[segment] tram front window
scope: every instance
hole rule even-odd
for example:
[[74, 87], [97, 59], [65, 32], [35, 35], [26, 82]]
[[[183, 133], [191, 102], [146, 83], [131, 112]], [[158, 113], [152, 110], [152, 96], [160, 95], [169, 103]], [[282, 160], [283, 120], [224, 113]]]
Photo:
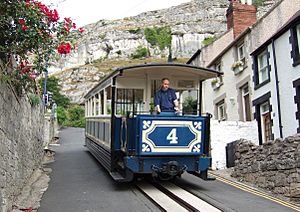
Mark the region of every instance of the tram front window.
[[197, 115], [197, 111], [198, 107], [197, 108], [198, 101], [198, 97], [197, 99], [198, 94], [197, 90], [182, 90], [177, 92], [179, 92], [180, 106], [181, 110], [182, 108], [183, 115]]
[[116, 109], [116, 113], [117, 115], [121, 115], [123, 116], [127, 114], [127, 112], [134, 112], [135, 114], [140, 113], [144, 111], [143, 93], [143, 89], [130, 89], [118, 88], [117, 91]]

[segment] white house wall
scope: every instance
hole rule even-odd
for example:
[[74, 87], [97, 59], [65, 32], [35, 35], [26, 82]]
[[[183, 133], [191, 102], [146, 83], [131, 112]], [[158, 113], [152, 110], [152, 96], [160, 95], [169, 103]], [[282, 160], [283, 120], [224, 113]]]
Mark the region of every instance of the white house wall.
[[[248, 35], [245, 36], [244, 42], [246, 54], [247, 67], [239, 74], [235, 75], [231, 67], [234, 62], [235, 46], [230, 49], [222, 56], [221, 61], [221, 69], [224, 73], [223, 78], [223, 84], [221, 87], [214, 90], [212, 87], [211, 82], [213, 80], [207, 80], [204, 84], [203, 97], [204, 95], [204, 111], [214, 114], [215, 110], [215, 105], [221, 97], [225, 95], [225, 104], [226, 110], [227, 120], [234, 121], [241, 121], [244, 119], [239, 115], [244, 113], [238, 111], [242, 111], [243, 106], [238, 98], [238, 95], [240, 91], [237, 86], [241, 86], [245, 84], [248, 80], [250, 98], [252, 101], [253, 88], [251, 74], [252, 76], [252, 72], [251, 59], [249, 56], [249, 48], [250, 44], [248, 41]], [[217, 119], [217, 116], [212, 118]]]
[[[279, 84], [279, 93], [281, 112], [281, 121], [283, 133], [282, 137], [285, 137], [296, 134], [297, 132], [298, 123], [296, 119], [295, 114], [297, 110], [297, 106], [294, 102], [294, 97], [296, 94], [295, 88], [293, 88], [293, 81], [300, 78], [300, 69], [299, 65], [295, 67], [292, 66], [293, 61], [290, 55], [291, 49], [291, 45], [289, 42], [290, 31], [288, 31], [280, 37], [275, 40], [275, 49], [277, 68]], [[270, 82], [264, 85], [258, 89], [254, 91], [254, 100], [264, 95], [269, 92], [271, 92], [270, 103], [270, 107], [272, 108], [271, 115], [271, 119], [273, 120], [272, 131], [274, 135], [274, 139], [279, 138], [280, 136], [279, 116], [276, 84], [274, 58], [272, 44], [268, 45], [268, 51], [270, 55], [269, 63], [271, 67], [270, 76]]]
[[197, 60], [197, 65], [204, 67], [208, 65], [216, 56], [226, 48], [228, 44], [232, 42], [234, 39], [233, 33], [233, 29], [230, 29], [218, 39], [211, 44], [201, 48], [201, 52], [200, 56]]
[[[281, 109], [281, 111], [283, 130], [283, 137], [289, 136], [297, 133], [298, 122], [296, 118], [295, 114], [297, 110], [297, 106], [294, 101], [294, 97], [296, 94], [295, 88], [293, 88], [293, 81], [300, 78], [300, 65], [293, 67], [293, 60], [290, 55], [291, 50], [292, 48], [290, 42], [289, 44], [290, 31], [288, 31], [275, 40], [275, 47], [277, 60], [277, 64], [279, 83]], [[277, 127], [276, 132], [280, 129]]]
[[[278, 118], [277, 104], [278, 105], [276, 94], [276, 86], [273, 82], [277, 81], [275, 79], [274, 62], [272, 50], [272, 46], [270, 44], [267, 48], [268, 52], [270, 56], [269, 61], [269, 65], [271, 66], [270, 75], [270, 82], [257, 89], [254, 91], [254, 95], [252, 100], [254, 100], [268, 93], [269, 92], [271, 92], [271, 96], [269, 100], [270, 108], [272, 108], [271, 115], [271, 119], [273, 120], [272, 133], [274, 134], [275, 138], [278, 137], [279, 137], [279, 131], [277, 130], [279, 125]], [[255, 111], [255, 109], [253, 106], [252, 111]]]
[[257, 22], [252, 28], [251, 37], [251, 41], [252, 43], [251, 48], [252, 48], [251, 52], [258, 48], [260, 46], [269, 39], [272, 35], [276, 33], [278, 29], [282, 27], [296, 12], [300, 10], [300, 0], [284, 0], [276, 7], [275, 7], [259, 20]]
[[[216, 100], [219, 97], [223, 94], [226, 93], [225, 103], [226, 113], [226, 119], [232, 121], [238, 121], [239, 119], [237, 111], [238, 111], [237, 98], [237, 92], [235, 84], [236, 84], [233, 71], [232, 72], [231, 67], [234, 62], [233, 54], [234, 56], [233, 48], [232, 48], [224, 54], [221, 61], [221, 69], [224, 73], [223, 80], [223, 85], [219, 88], [215, 90], [212, 89], [211, 84], [210, 87], [213, 94], [213, 103], [217, 103]], [[217, 117], [214, 118], [217, 119]]]
[[248, 122], [229, 121], [223, 122], [219, 122], [215, 120], [211, 120], [211, 146], [212, 168], [215, 169], [222, 169], [226, 168], [226, 146], [227, 144], [242, 138], [248, 140], [249, 140], [258, 145], [258, 134], [257, 125], [256, 121]]

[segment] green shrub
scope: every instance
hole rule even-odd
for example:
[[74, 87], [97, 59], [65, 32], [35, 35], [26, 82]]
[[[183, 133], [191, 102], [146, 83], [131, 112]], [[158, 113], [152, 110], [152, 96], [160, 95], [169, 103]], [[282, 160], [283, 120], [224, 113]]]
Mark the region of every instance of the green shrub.
[[193, 97], [189, 96], [187, 97], [186, 97], [183, 103], [183, 111], [186, 113], [195, 113], [193, 112], [197, 111], [197, 100], [192, 98]]
[[170, 27], [165, 27], [157, 28], [159, 27], [156, 27], [152, 28], [146, 28], [144, 31], [145, 37], [147, 41], [147, 42], [151, 44], [151, 46], [158, 46], [160, 49], [161, 50], [165, 49], [166, 47], [170, 48], [171, 46], [172, 36]]
[[42, 102], [41, 98], [37, 95], [33, 94], [29, 94], [28, 97], [29, 97], [29, 101], [32, 106], [35, 106], [41, 103]]
[[136, 29], [129, 29], [128, 31], [133, 34], [137, 34], [141, 32], [141, 29], [139, 27]]
[[202, 42], [203, 45], [206, 46], [212, 43], [216, 40], [216, 37], [214, 36], [208, 36], [210, 37], [206, 37]]
[[67, 112], [67, 120], [66, 125], [72, 127], [79, 127], [84, 128], [85, 126], [85, 113], [84, 108], [78, 105], [74, 105], [68, 109]]
[[148, 56], [149, 55], [148, 53], [148, 49], [145, 47], [139, 46], [136, 50], [134, 54], [131, 55], [132, 58], [135, 59], [143, 58]]
[[67, 115], [66, 111], [63, 107], [59, 106], [58, 106], [56, 110], [57, 114], [57, 118], [59, 125], [63, 125], [62, 126], [66, 123], [67, 119]]
[[266, 0], [254, 0], [253, 4], [257, 7], [263, 6], [264, 5], [264, 1]]

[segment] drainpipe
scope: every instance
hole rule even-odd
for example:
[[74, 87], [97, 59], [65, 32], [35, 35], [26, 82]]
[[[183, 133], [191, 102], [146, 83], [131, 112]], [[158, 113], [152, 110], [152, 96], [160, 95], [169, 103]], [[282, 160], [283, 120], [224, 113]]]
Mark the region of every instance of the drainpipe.
[[280, 138], [283, 138], [282, 128], [283, 128], [282, 124], [281, 115], [281, 106], [280, 102], [279, 87], [278, 75], [277, 64], [275, 48], [275, 43], [273, 38], [272, 40], [272, 48], [273, 52], [274, 68], [275, 72], [276, 88], [276, 95], [278, 104], [277, 105], [278, 114], [279, 128], [280, 134]]

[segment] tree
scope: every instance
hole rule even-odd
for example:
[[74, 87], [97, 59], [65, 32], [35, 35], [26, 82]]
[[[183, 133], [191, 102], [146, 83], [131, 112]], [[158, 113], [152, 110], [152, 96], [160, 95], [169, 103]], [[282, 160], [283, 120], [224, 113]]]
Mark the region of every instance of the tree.
[[0, 5], [0, 61], [2, 61], [0, 69], [0, 75], [8, 75], [12, 78], [14, 82], [20, 84], [23, 88], [27, 89], [33, 88], [35, 78], [44, 71], [46, 70], [47, 65], [46, 63], [56, 54], [68, 54], [75, 47], [76, 41], [84, 30], [82, 28], [76, 29], [76, 24], [69, 18], [64, 18], [63, 21], [59, 21], [59, 15], [55, 9], [53, 10], [49, 7], [38, 1], [32, 0], [3, 0]]
[[84, 128], [85, 126], [85, 120], [84, 116], [85, 112], [83, 108], [82, 107], [78, 105], [73, 105], [75, 106], [70, 107], [68, 111], [68, 121], [67, 125], [70, 126], [75, 127], [79, 127]]
[[67, 113], [65, 109], [65, 108], [58, 106], [56, 112], [57, 112], [57, 116], [58, 124], [60, 125], [64, 125], [67, 120]]
[[145, 37], [147, 41], [148, 42], [152, 45], [150, 46], [158, 46], [160, 50], [164, 50], [166, 48], [171, 48], [171, 44], [172, 38], [171, 31], [170, 27], [165, 27], [157, 28], [159, 27], [156, 27], [152, 28], [146, 28], [144, 31]]
[[[66, 108], [70, 105], [70, 99], [66, 96], [62, 94], [61, 93], [61, 89], [59, 83], [59, 79], [53, 76], [51, 76], [47, 78], [47, 90], [53, 93], [53, 99], [56, 103], [57, 105], [61, 107]], [[44, 86], [44, 78], [41, 78], [39, 81], [40, 88], [43, 88]]]

